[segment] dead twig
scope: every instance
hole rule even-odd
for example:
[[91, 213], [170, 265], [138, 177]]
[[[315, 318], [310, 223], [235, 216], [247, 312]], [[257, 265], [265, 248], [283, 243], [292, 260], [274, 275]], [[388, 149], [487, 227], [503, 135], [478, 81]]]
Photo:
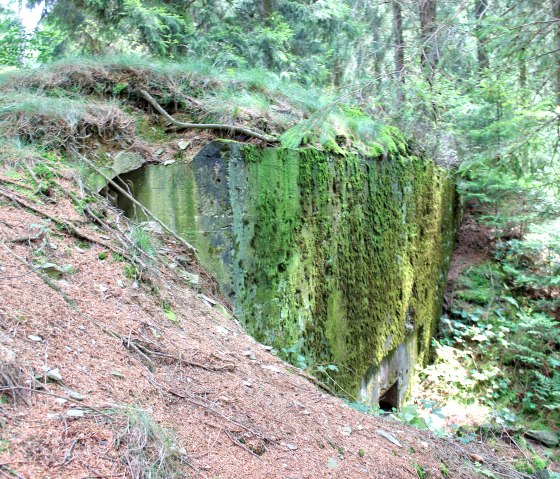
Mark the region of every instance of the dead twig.
[[0, 391], [21, 390], [31, 392], [36, 394], [58, 398], [63, 399], [81, 406], [83, 408], [88, 409], [99, 414], [111, 419], [114, 419], [110, 415], [106, 413], [99, 409], [92, 406], [88, 406], [77, 400], [72, 399], [72, 398], [36, 389], [30, 387], [22, 386], [11, 386], [9, 387], [0, 387]]
[[75, 447], [79, 441], [78, 437], [72, 441], [72, 442], [67, 452], [66, 453], [64, 458], [62, 462], [55, 464], [54, 467], [59, 467], [67, 465], [72, 459], [72, 454]]
[[52, 215], [40, 209], [24, 200], [24, 199], [0, 189], [0, 195], [14, 202], [22, 207], [32, 211], [52, 221], [65, 229], [73, 235], [79, 238], [92, 243], [96, 243], [108, 249], [113, 250], [112, 246], [98, 239], [81, 232], [71, 224]]

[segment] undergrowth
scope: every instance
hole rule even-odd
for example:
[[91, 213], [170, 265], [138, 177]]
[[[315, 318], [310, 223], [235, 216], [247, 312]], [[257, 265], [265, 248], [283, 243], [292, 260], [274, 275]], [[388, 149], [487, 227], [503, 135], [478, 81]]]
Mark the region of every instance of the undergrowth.
[[421, 395], [445, 404], [453, 400], [465, 405], [478, 403], [487, 409], [490, 420], [506, 427], [552, 427], [560, 425], [560, 329], [558, 321], [558, 301], [560, 297], [560, 239], [556, 222], [534, 228], [524, 239], [512, 239], [499, 241], [496, 246], [494, 259], [470, 268], [464, 272], [457, 282], [452, 305], [441, 321], [439, 341], [435, 341], [435, 362], [422, 372]]

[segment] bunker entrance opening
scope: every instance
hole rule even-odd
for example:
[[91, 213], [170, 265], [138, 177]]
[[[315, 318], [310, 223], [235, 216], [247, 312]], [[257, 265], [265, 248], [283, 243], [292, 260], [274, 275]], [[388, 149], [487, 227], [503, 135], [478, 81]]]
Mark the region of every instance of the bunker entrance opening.
[[385, 411], [390, 412], [394, 409], [398, 408], [398, 381], [397, 381], [381, 395], [379, 401], [379, 406], [381, 410]]

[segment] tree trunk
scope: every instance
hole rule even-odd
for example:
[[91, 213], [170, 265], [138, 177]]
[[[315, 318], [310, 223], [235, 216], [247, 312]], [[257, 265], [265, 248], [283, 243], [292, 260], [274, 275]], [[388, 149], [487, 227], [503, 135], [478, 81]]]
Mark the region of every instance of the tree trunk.
[[397, 77], [397, 103], [399, 107], [404, 99], [403, 85], [405, 80], [404, 63], [404, 48], [403, 25], [402, 10], [400, 0], [392, 0], [393, 13], [394, 41], [395, 69]]
[[488, 0], [475, 0], [475, 14], [476, 24], [474, 32], [475, 34], [477, 45], [477, 54], [479, 70], [487, 69], [490, 67], [489, 60], [486, 50], [482, 40], [482, 23], [487, 12], [488, 6]]
[[421, 47], [421, 65], [423, 70], [425, 70], [427, 79], [430, 81], [434, 74], [439, 60], [436, 42], [436, 33], [437, 29], [436, 20], [436, 0], [419, 0], [420, 33]]
[[527, 86], [527, 68], [526, 57], [525, 53], [526, 51], [525, 47], [522, 47], [521, 50], [519, 72], [519, 83], [521, 90], [525, 90]]
[[261, 16], [261, 17], [266, 18], [270, 17], [270, 16], [273, 12], [275, 7], [274, 2], [274, 0], [260, 0], [258, 3], [258, 9]]
[[555, 82], [554, 86], [556, 97], [557, 105], [560, 105], [560, 0], [552, 0], [552, 18], [555, 22], [554, 25], [554, 48], [555, 52], [554, 55], [555, 75], [554, 73]]

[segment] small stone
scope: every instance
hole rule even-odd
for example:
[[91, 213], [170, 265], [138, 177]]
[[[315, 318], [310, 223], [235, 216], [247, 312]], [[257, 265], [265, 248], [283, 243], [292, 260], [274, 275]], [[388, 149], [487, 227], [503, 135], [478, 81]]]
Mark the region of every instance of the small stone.
[[379, 430], [376, 430], [376, 433], [380, 435], [395, 445], [402, 448], [402, 444], [393, 436], [387, 432], [381, 429], [377, 429]]
[[115, 370], [110, 372], [111, 375], [119, 378], [124, 378], [125, 376], [120, 372]]
[[279, 373], [283, 372], [281, 370], [273, 365], [266, 364], [262, 364], [260, 368], [265, 369], [274, 372]]
[[346, 436], [350, 436], [352, 432], [352, 428], [349, 426], [346, 426], [342, 427], [342, 434]]
[[330, 469], [334, 469], [337, 467], [338, 463], [338, 462], [337, 458], [333, 457], [330, 457], [327, 462], [327, 467]]
[[65, 274], [69, 274], [72, 270], [72, 265], [67, 265], [63, 267], [53, 263], [45, 263], [40, 266], [41, 271], [48, 275], [51, 279], [60, 279]]
[[223, 336], [227, 336], [229, 334], [229, 330], [223, 326], [217, 325], [216, 328], [217, 332]]
[[214, 306], [219, 303], [216, 301], [203, 294], [199, 294], [198, 297], [202, 299], [204, 302], [213, 307]]
[[247, 350], [243, 352], [243, 355], [250, 358], [252, 360], [256, 360], [256, 356], [254, 354], [251, 350]]
[[16, 353], [12, 350], [0, 344], [0, 358], [3, 362], [8, 363], [15, 361], [16, 357]]
[[165, 150], [163, 148], [159, 148], [159, 149], [155, 151], [155, 155], [158, 156], [160, 156]]
[[163, 162], [163, 165], [166, 166], [174, 164], [177, 161], [173, 160], [167, 160]]
[[293, 444], [288, 443], [287, 445], [286, 443], [286, 447], [290, 450], [296, 450], [297, 448], [297, 446]]
[[272, 346], [264, 345], [263, 344], [263, 348], [267, 351], [272, 351], [273, 347]]
[[64, 404], [68, 402], [68, 400], [63, 398], [55, 398], [55, 402], [59, 403], [60, 404]]
[[35, 335], [28, 335], [28, 339], [35, 342], [40, 342], [44, 339], [42, 337]]
[[69, 409], [66, 411], [66, 415], [67, 417], [76, 418], [80, 418], [85, 416], [85, 411], [84, 411], [80, 409]]
[[84, 331], [86, 330], [86, 327], [83, 325], [79, 325], [78, 328], [79, 330]]
[[190, 144], [190, 142], [185, 140], [181, 140], [177, 142], [177, 146], [182, 150], [185, 150]]
[[473, 453], [469, 454], [469, 456], [472, 461], [475, 462], [482, 464], [484, 463], [484, 459], [479, 455], [475, 453]]
[[68, 391], [68, 396], [73, 399], [77, 401], [83, 401], [85, 398], [85, 396], [75, 391]]
[[51, 420], [56, 420], [60, 418], [60, 415], [56, 413], [48, 413], [47, 416], [48, 419]]
[[534, 440], [547, 447], [552, 448], [557, 447], [560, 443], [559, 437], [557, 433], [549, 429], [544, 429], [540, 430], [530, 430], [525, 433], [527, 437]]
[[58, 368], [55, 368], [51, 369], [45, 366], [43, 368], [44, 372], [45, 371], [47, 379], [51, 380], [55, 382], [62, 382], [62, 377]]
[[187, 272], [184, 273], [187, 280], [193, 285], [198, 285], [199, 283], [200, 277], [199, 275]]
[[302, 411], [302, 414], [305, 415], [310, 415], [311, 413], [310, 411], [306, 410]]
[[124, 282], [120, 279], [119, 280], [118, 278], [116, 282], [118, 287], [122, 288], [126, 287], [125, 286]]
[[79, 253], [82, 254], [86, 253], [86, 250], [81, 248], [77, 246], [75, 246], [75, 250]]
[[108, 288], [106, 286], [102, 285], [98, 285], [98, 290], [103, 293], [108, 291]]
[[249, 381], [243, 381], [243, 384], [248, 387], [252, 387], [252, 383]]

